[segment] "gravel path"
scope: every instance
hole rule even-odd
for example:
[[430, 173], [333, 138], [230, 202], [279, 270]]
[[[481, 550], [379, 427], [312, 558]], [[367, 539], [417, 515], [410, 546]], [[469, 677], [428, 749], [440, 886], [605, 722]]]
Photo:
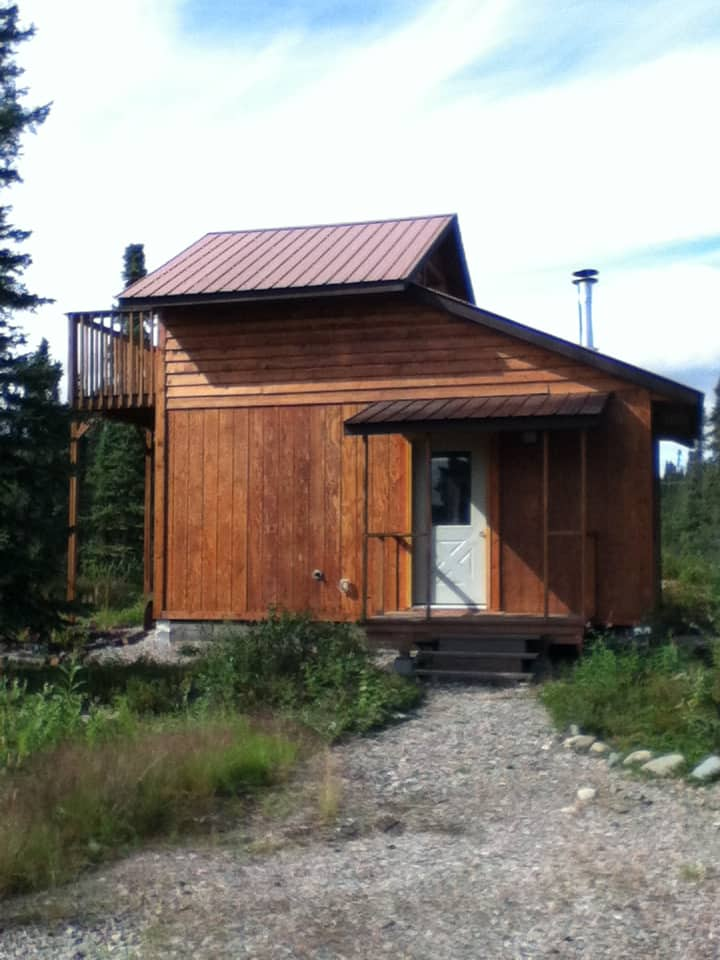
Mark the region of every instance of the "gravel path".
[[[416, 716], [374, 737], [335, 747], [330, 761], [343, 788], [339, 820], [329, 826], [318, 825], [317, 772], [296, 786], [292, 805], [284, 817], [265, 815], [217, 842], [143, 852], [52, 894], [12, 900], [0, 906], [0, 958], [226, 958], [329, 960], [390, 957], [417, 960], [478, 960], [482, 958], [676, 958], [680, 960], [720, 960], [720, 785], [700, 791], [675, 782], [647, 783], [618, 770], [609, 770], [605, 761], [563, 749], [531, 690], [436, 689]], [[597, 788], [596, 801], [568, 812], [581, 785]]]

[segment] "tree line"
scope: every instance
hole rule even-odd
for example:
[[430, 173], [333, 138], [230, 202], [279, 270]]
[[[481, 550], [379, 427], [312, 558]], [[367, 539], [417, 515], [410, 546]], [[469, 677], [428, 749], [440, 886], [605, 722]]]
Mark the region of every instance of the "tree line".
[[[70, 410], [60, 401], [61, 365], [52, 359], [46, 339], [32, 350], [16, 320], [17, 315], [53, 301], [28, 291], [22, 276], [32, 261], [24, 246], [31, 233], [11, 223], [11, 205], [0, 204], [0, 639], [41, 636], [60, 624], [67, 609], [64, 602]], [[89, 594], [100, 577], [121, 576], [128, 589], [136, 588], [142, 577], [143, 479], [142, 438], [135, 428], [107, 422], [92, 430], [80, 465], [84, 476], [81, 518], [81, 568]], [[25, 103], [27, 91], [19, 82], [23, 72], [16, 62], [17, 47], [34, 36], [34, 27], [20, 28], [18, 4], [0, 4], [0, 197], [22, 180], [17, 166], [24, 134], [35, 133], [47, 118], [51, 104], [28, 107]], [[125, 271], [145, 270], [142, 247], [130, 244], [125, 253]]]
[[718, 380], [704, 438], [689, 454], [685, 467], [667, 462], [661, 482], [661, 522], [662, 568], [664, 582], [664, 603], [673, 621], [682, 629], [693, 625], [713, 629], [720, 623], [720, 380]]

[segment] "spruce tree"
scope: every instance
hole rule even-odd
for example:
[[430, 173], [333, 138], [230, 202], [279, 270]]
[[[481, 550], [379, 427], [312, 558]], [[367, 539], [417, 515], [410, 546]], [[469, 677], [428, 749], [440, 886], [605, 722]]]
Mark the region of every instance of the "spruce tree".
[[[26, 339], [14, 320], [16, 312], [30, 310], [47, 301], [28, 291], [22, 277], [32, 258], [22, 248], [30, 233], [11, 224], [11, 206], [0, 204], [0, 635], [4, 638], [46, 630], [57, 618], [57, 588], [61, 578], [61, 556], [64, 534], [67, 416], [57, 397], [61, 368], [51, 360], [45, 341], [36, 351], [28, 350]], [[48, 115], [49, 106], [29, 108], [23, 103], [27, 91], [17, 85], [22, 71], [15, 61], [17, 46], [32, 37], [34, 28], [20, 29], [17, 4], [0, 4], [0, 193], [22, 180], [16, 166], [24, 133], [35, 131]]]
[[[81, 538], [81, 569], [95, 601], [105, 605], [121, 602], [141, 588], [143, 568], [144, 501], [144, 466], [145, 442], [141, 428], [128, 423], [106, 420], [96, 425], [89, 438], [86, 461], [84, 504]], [[143, 244], [129, 244], [124, 251], [122, 279], [125, 287], [146, 274]]]
[[145, 276], [147, 272], [145, 263], [144, 244], [128, 244], [125, 249], [124, 255], [123, 278], [123, 282], [126, 287]]

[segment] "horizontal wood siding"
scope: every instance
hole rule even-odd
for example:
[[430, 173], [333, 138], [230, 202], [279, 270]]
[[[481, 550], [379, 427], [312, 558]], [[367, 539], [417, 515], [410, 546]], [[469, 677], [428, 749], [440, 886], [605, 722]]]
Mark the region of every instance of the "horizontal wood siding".
[[[337, 620], [356, 620], [361, 613], [363, 468], [362, 440], [343, 436], [343, 421], [359, 409], [355, 404], [343, 406], [174, 411], [168, 414], [168, 486], [171, 493], [168, 505], [166, 616], [181, 619], [253, 619], [265, 615], [271, 606], [281, 606]], [[371, 522], [378, 532], [409, 530], [409, 444], [399, 436], [373, 437], [370, 443]], [[369, 567], [370, 613], [407, 605], [409, 588], [408, 552], [396, 550], [394, 543], [374, 541]], [[351, 582], [347, 595], [338, 588], [341, 578]], [[323, 579], [313, 579], [314, 570], [322, 571]]]
[[343, 403], [392, 398], [432, 396], [507, 395], [517, 393], [611, 390], [623, 384], [603, 373], [524, 342], [428, 308], [387, 303], [370, 306], [366, 303], [344, 306], [321, 304], [309, 308], [289, 305], [219, 306], [169, 311], [165, 318], [169, 329], [166, 352], [168, 409]]

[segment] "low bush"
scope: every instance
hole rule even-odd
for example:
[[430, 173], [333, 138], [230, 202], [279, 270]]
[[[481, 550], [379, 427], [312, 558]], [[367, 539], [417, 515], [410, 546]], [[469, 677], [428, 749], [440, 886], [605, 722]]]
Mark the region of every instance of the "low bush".
[[244, 710], [267, 706], [282, 709], [331, 739], [351, 730], [363, 732], [387, 722], [396, 711], [412, 707], [421, 699], [418, 687], [410, 681], [380, 670], [373, 664], [361, 634], [354, 625], [311, 621], [309, 616], [272, 611], [267, 619], [249, 627], [229, 629], [216, 643], [202, 664], [196, 678], [199, 695], [211, 708], [238, 707]]
[[615, 649], [601, 640], [595, 642], [566, 678], [548, 683], [542, 688], [541, 697], [558, 727], [563, 728], [574, 722], [587, 731], [611, 740], [621, 749], [641, 747], [662, 751], [678, 750], [691, 764], [710, 753], [720, 751], [720, 645], [714, 646], [711, 665], [704, 663], [674, 644], [668, 643], [642, 654], [635, 648]]
[[663, 586], [661, 602], [657, 613], [656, 624], [673, 634], [692, 632], [715, 633], [720, 622], [720, 568], [715, 564], [707, 562], [697, 557], [671, 557], [666, 554], [663, 558]]
[[82, 710], [83, 700], [77, 667], [72, 666], [56, 670], [57, 683], [52, 685], [46, 682], [38, 692], [28, 692], [25, 682], [14, 679], [0, 679], [0, 768], [16, 768], [28, 757], [34, 753], [77, 735], [83, 728]]
[[[109, 660], [83, 663], [81, 670], [76, 667], [75, 675], [86, 704], [97, 704], [112, 705], [117, 697], [127, 697], [130, 707], [138, 712], [158, 714], [182, 709], [186, 706], [192, 690], [192, 664], [167, 664], [141, 659], [131, 662]], [[5, 679], [10, 682], [15, 681], [24, 687], [29, 694], [44, 690], [53, 691], [64, 684], [64, 666], [31, 666], [9, 663], [5, 667]]]
[[103, 736], [89, 737], [85, 742], [69, 741], [34, 756], [20, 770], [0, 775], [0, 895], [48, 886], [69, 877], [85, 864], [97, 862], [147, 839], [195, 827], [218, 808], [219, 798], [233, 798], [275, 781], [285, 773], [295, 759], [297, 747], [282, 736], [253, 729], [241, 718], [207, 719], [187, 717], [173, 722], [133, 724], [119, 735], [116, 729], [109, 750]]

